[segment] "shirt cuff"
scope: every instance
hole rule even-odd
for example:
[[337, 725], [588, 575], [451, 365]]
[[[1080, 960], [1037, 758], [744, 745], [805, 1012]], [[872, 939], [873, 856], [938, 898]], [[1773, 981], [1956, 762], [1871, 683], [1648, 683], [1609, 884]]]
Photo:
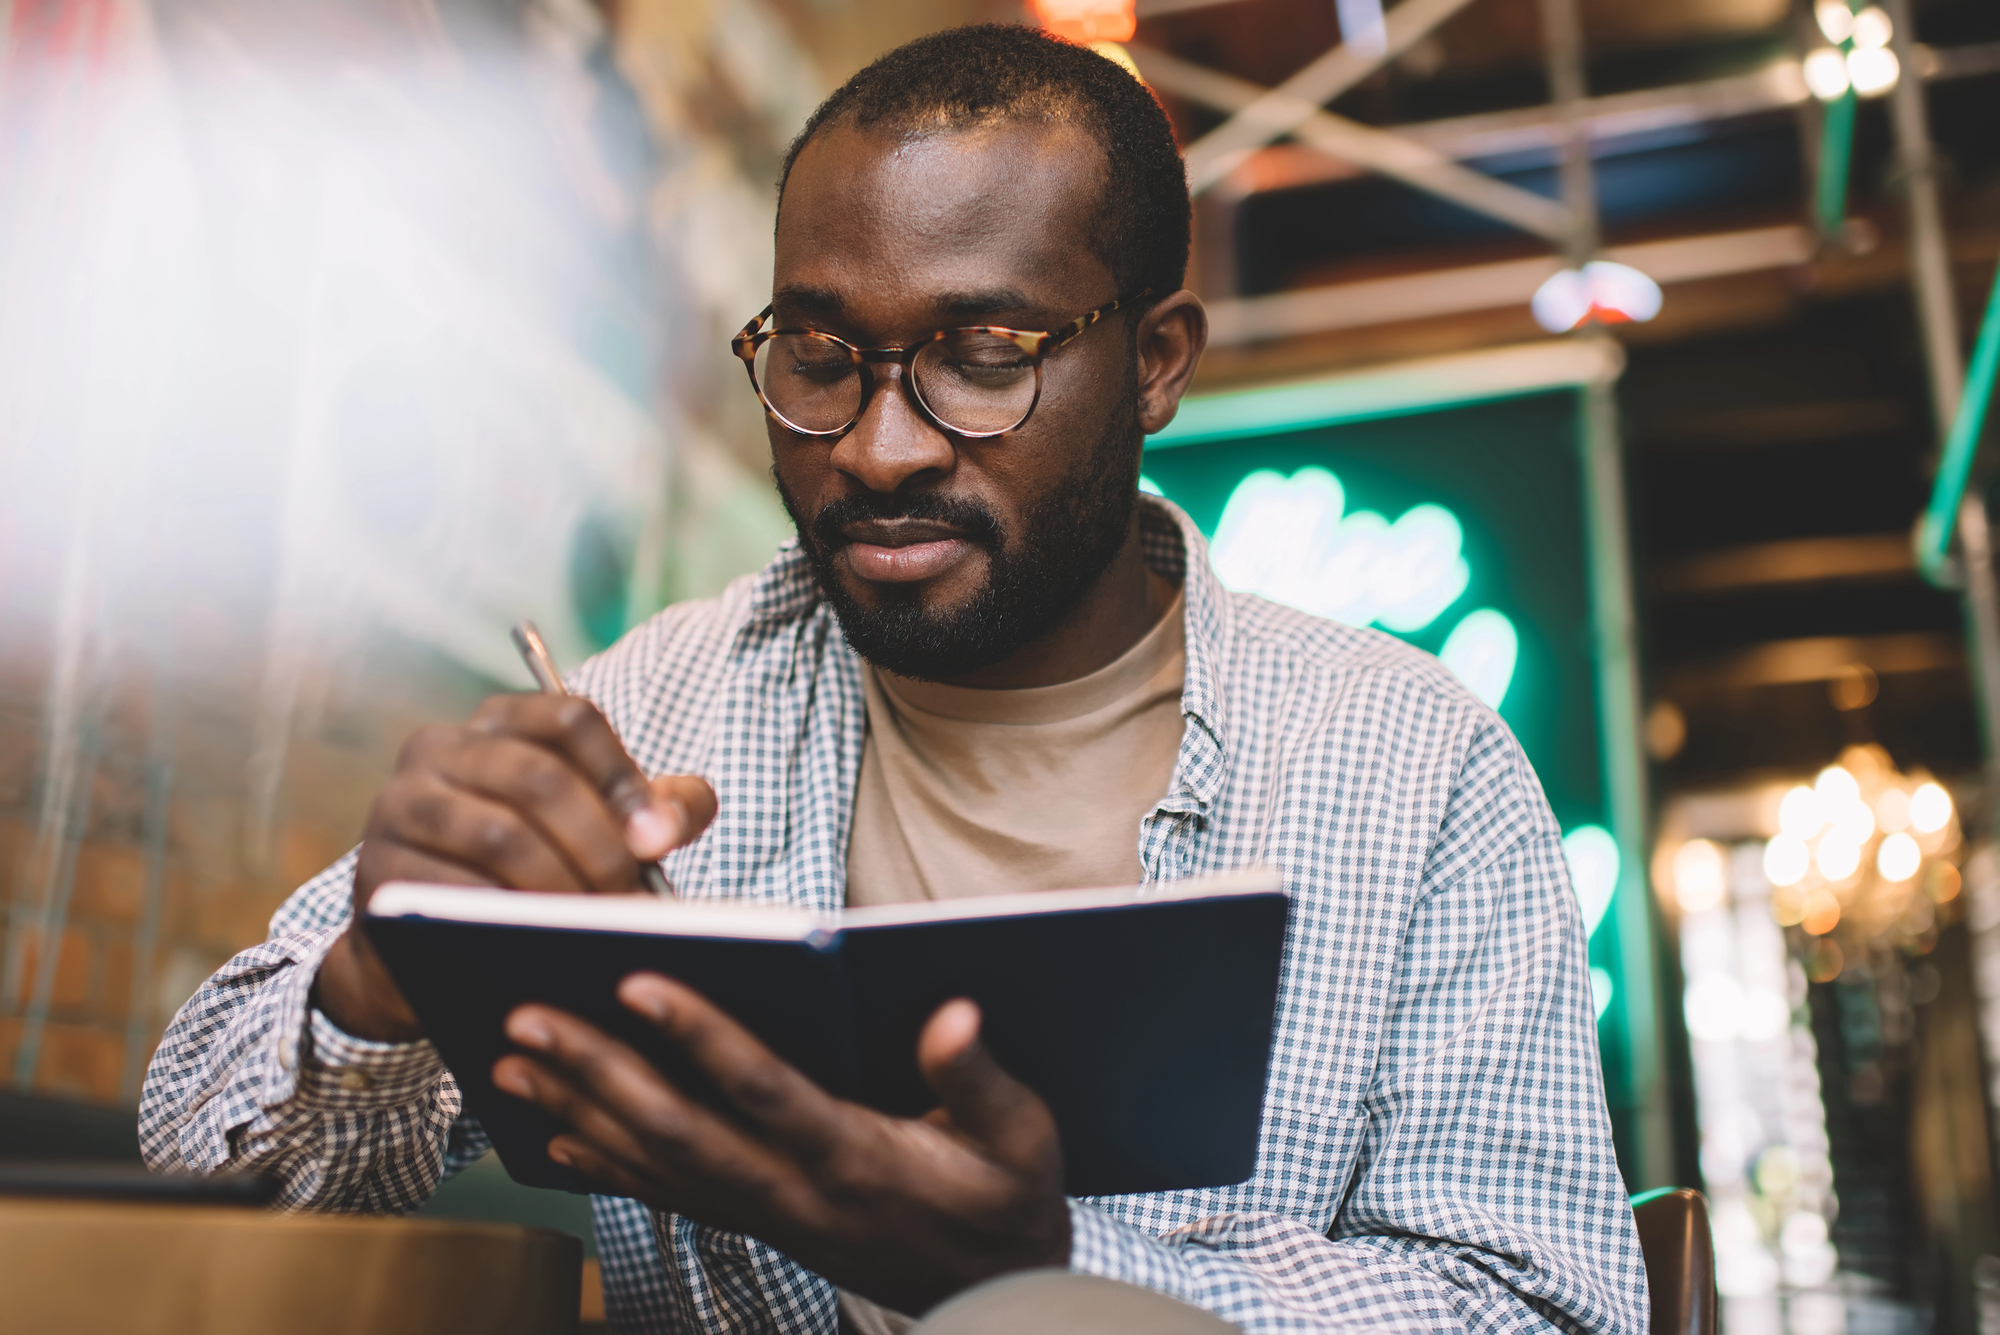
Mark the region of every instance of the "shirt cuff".
[[433, 1088], [446, 1070], [430, 1041], [386, 1042], [360, 1038], [347, 1033], [316, 1007], [312, 1008], [299, 1070], [298, 1095], [307, 1105], [326, 1110], [352, 1110], [407, 1105]]
[[277, 1025], [281, 1067], [296, 1067], [296, 1083], [291, 1094], [307, 1107], [322, 1111], [357, 1110], [407, 1105], [436, 1085], [445, 1068], [430, 1041], [382, 1042], [349, 1035], [311, 1002], [311, 985], [338, 930], [320, 934], [298, 952], [297, 968], [281, 1010], [290, 1012]]

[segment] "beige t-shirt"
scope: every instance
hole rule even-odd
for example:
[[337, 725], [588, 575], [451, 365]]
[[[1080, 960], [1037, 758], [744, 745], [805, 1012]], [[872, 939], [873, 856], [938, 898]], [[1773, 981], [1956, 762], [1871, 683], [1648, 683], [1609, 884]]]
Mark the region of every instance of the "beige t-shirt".
[[[1143, 874], [1137, 851], [1139, 822], [1168, 789], [1184, 726], [1180, 703], [1185, 673], [1183, 600], [1177, 595], [1159, 623], [1113, 663], [1080, 679], [1047, 687], [1013, 690], [963, 688], [905, 679], [862, 666], [870, 730], [861, 762], [847, 863], [850, 906], [1137, 883]], [[844, 1290], [839, 1295], [842, 1335], [904, 1335], [913, 1320]]]
[[1180, 706], [1185, 664], [1184, 616], [1178, 595], [1159, 623], [1118, 659], [1085, 677], [1053, 686], [1011, 690], [965, 688], [901, 678], [863, 665], [869, 732], [861, 763], [847, 863], [850, 906], [1043, 890], [1136, 884], [1143, 875], [1137, 853], [1139, 822], [1168, 789], [1184, 725]]

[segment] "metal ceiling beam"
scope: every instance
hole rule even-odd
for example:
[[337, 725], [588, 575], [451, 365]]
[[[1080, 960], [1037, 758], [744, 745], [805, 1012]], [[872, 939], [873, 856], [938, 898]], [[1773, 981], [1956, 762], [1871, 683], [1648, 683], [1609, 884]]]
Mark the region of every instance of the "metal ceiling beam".
[[[1561, 267], [1561, 260], [1550, 256], [1433, 270], [1209, 303], [1211, 346], [1230, 346], [1407, 320], [1526, 305], [1538, 287]], [[1664, 285], [1805, 264], [1812, 259], [1818, 246], [1809, 228], [1789, 225], [1607, 248], [1603, 257], [1637, 268]]]
[[1386, 15], [1384, 50], [1363, 54], [1344, 43], [1336, 45], [1189, 146], [1186, 153], [1190, 190], [1200, 194], [1227, 175], [1247, 154], [1294, 131], [1323, 106], [1360, 82], [1465, 7], [1472, 0], [1405, 0]]
[[1778, 540], [1698, 553], [1665, 563], [1652, 581], [1655, 593], [1665, 596], [1708, 594], [1847, 581], [1877, 581], [1912, 577], [1917, 569], [1906, 533], [1892, 532], [1849, 536]]
[[[1578, 117], [1592, 142], [1663, 131], [1794, 108], [1811, 100], [1796, 60], [1783, 58], [1750, 73], [1706, 81], [1590, 97], [1579, 103]], [[1387, 130], [1457, 161], [1559, 147], [1565, 130], [1547, 105], [1392, 125]], [[1246, 158], [1213, 192], [1239, 196], [1331, 181], [1351, 175], [1355, 166], [1313, 147], [1288, 144], [1269, 146]], [[2000, 73], [2000, 42], [1942, 48], [1914, 46], [1911, 63], [1927, 84]]]
[[1546, 340], [1418, 359], [1251, 388], [1199, 394], [1184, 399], [1173, 423], [1145, 443], [1150, 450], [1349, 423], [1616, 380], [1626, 366], [1623, 351], [1615, 342], [1593, 343], [1567, 339]]
[[[1571, 213], [1563, 204], [1464, 167], [1434, 147], [1390, 131], [1367, 126], [1315, 107], [1290, 133], [1301, 142], [1328, 155], [1381, 174], [1560, 245], [1572, 231]], [[1138, 44], [1127, 46], [1147, 82], [1160, 90], [1180, 95], [1226, 112], [1243, 112], [1270, 91], [1256, 84]]]

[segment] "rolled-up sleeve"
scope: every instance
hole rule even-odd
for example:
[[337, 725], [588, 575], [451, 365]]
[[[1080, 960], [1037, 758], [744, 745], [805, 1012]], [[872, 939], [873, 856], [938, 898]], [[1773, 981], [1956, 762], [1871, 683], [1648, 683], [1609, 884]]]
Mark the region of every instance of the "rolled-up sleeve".
[[299, 889], [278, 911], [267, 940], [234, 956], [180, 1009], [155, 1053], [142, 1094], [139, 1122], [141, 1150], [150, 1167], [163, 1172], [259, 1171], [278, 1178], [282, 1206], [336, 1211], [400, 1213], [420, 1205], [448, 1172], [482, 1155], [489, 1146], [477, 1124], [462, 1119], [458, 1088], [429, 1042], [380, 1043], [349, 1036], [311, 1005], [312, 985], [321, 962], [348, 922], [354, 860], [352, 852]]

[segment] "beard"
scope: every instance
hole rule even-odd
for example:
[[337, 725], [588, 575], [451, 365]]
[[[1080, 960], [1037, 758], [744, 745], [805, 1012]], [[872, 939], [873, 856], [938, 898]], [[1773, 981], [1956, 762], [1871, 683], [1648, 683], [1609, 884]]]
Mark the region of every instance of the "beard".
[[[1074, 608], [1115, 558], [1126, 537], [1136, 499], [1140, 433], [1134, 399], [1128, 398], [1123, 411], [1073, 470], [1023, 513], [1019, 533], [1010, 533], [982, 504], [933, 492], [863, 493], [831, 502], [812, 515], [805, 515], [779, 478], [778, 488], [822, 593], [833, 608], [849, 646], [878, 669], [917, 680], [946, 681], [996, 664], [1057, 626]], [[893, 586], [877, 589], [878, 605], [864, 606], [845, 586], [832, 558], [849, 542], [842, 530], [857, 520], [916, 518], [949, 525], [988, 554], [988, 580], [956, 608], [931, 609], [917, 587]]]

